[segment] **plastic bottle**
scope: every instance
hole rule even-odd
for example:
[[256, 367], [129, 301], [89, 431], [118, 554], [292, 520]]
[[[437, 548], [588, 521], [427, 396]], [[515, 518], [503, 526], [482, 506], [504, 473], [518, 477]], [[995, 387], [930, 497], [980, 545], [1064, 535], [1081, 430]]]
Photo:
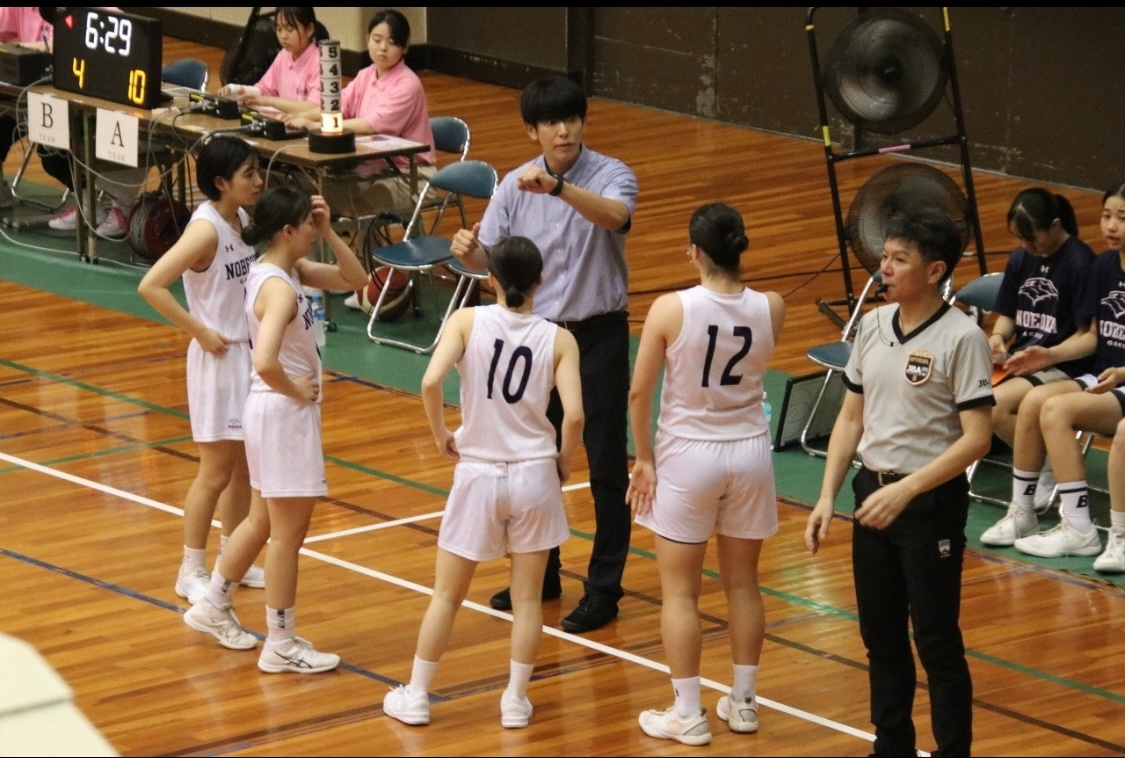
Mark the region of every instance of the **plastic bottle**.
[[326, 344], [326, 316], [324, 300], [324, 295], [321, 290], [309, 287], [304, 287], [305, 293], [311, 303], [313, 310], [315, 322], [314, 326], [317, 346], [323, 348]]
[[767, 398], [767, 393], [763, 391], [762, 403], [763, 409], [767, 423], [771, 423], [772, 419], [772, 407]]

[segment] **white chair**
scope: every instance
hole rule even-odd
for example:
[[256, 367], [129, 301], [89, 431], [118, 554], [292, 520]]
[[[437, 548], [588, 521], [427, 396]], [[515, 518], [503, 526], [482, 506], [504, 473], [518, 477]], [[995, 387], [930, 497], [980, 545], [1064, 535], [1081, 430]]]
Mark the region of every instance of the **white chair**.
[[876, 271], [871, 276], [861, 292], [843, 329], [840, 340], [815, 346], [809, 349], [806, 354], [811, 361], [827, 369], [823, 382], [811, 409], [800, 436], [800, 442], [803, 448], [809, 455], [817, 457], [827, 457], [827, 450], [813, 447], [809, 439], [810, 431], [813, 427], [819, 410], [834, 376], [843, 372], [849, 359], [859, 319], [862, 315], [866, 301], [876, 292], [882, 280], [880, 272]]
[[[427, 191], [431, 188], [454, 195], [459, 202], [461, 196], [485, 200], [490, 199], [497, 184], [497, 173], [493, 167], [481, 161], [465, 160], [451, 164], [437, 171], [422, 190], [402, 241], [369, 250], [372, 267], [387, 266], [407, 274], [412, 294], [415, 316], [422, 314], [418, 305], [418, 288], [421, 276], [425, 274], [433, 287], [433, 270], [437, 266], [454, 262], [449, 238], [424, 233], [421, 217]], [[432, 342], [420, 344], [376, 333], [378, 315], [390, 288], [384, 286], [372, 308], [367, 330], [369, 338], [374, 342], [412, 350], [421, 354], [431, 353], [436, 346], [449, 315], [460, 306], [459, 285], [450, 299]], [[440, 308], [434, 291], [435, 310]]]

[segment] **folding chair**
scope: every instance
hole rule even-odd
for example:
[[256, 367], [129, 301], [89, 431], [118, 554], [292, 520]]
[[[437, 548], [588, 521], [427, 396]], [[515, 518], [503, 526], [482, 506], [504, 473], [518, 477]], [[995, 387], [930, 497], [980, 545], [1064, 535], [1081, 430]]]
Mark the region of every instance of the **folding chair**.
[[[415, 308], [415, 316], [420, 315], [417, 294], [421, 275], [425, 274], [430, 280], [436, 310], [440, 308], [434, 284], [433, 270], [435, 266], [452, 263], [453, 259], [450, 239], [424, 233], [421, 218], [427, 192], [431, 188], [458, 196], [486, 200], [490, 199], [497, 184], [497, 173], [493, 167], [481, 161], [465, 160], [448, 165], [434, 174], [420, 193], [402, 241], [369, 250], [372, 267], [387, 266], [407, 274]], [[436, 346], [449, 315], [459, 306], [457, 287], [445, 310], [433, 341], [425, 345], [376, 334], [376, 322], [390, 287], [384, 287], [372, 308], [367, 330], [368, 336], [373, 342], [408, 349], [421, 354], [431, 353]]]
[[1003, 278], [1003, 274], [999, 272], [995, 272], [982, 275], [972, 280], [962, 287], [953, 292], [953, 301], [963, 303], [969, 307], [970, 314], [977, 320], [978, 324], [982, 322], [985, 315], [994, 310], [995, 304]]
[[436, 116], [430, 118], [431, 129], [433, 134], [435, 150], [445, 153], [459, 156], [457, 160], [462, 161], [466, 159], [469, 150], [471, 139], [471, 131], [466, 122], [459, 118], [448, 116]]
[[826, 375], [808, 416], [800, 437], [801, 446], [810, 456], [827, 458], [827, 450], [814, 448], [808, 439], [810, 430], [813, 426], [819, 409], [835, 374], [843, 372], [849, 359], [858, 322], [863, 313], [865, 302], [877, 289], [882, 280], [880, 272], [876, 271], [871, 276], [860, 294], [849, 318], [843, 329], [840, 340], [815, 346], [809, 349], [806, 354], [811, 361], [827, 369]]
[[466, 307], [473, 298], [474, 293], [483, 282], [487, 281], [489, 274], [487, 270], [481, 271], [475, 271], [467, 268], [461, 260], [455, 258], [445, 265], [457, 278], [457, 282], [454, 292], [453, 299], [457, 304], [457, 308]]
[[163, 83], [198, 91], [205, 91], [209, 76], [209, 67], [203, 60], [192, 58], [185, 58], [168, 63], [162, 68], [161, 75]]

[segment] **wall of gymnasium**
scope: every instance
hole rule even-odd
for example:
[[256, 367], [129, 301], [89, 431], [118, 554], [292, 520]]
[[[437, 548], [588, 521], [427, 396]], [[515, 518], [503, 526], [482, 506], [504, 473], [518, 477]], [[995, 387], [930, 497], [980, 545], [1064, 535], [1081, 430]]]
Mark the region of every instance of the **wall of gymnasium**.
[[[821, 135], [805, 7], [738, 8], [734, 7], [518, 7], [401, 7], [412, 23], [411, 66], [519, 88], [538, 75], [562, 72], [582, 81], [592, 95], [771, 131], [820, 142]], [[1119, 139], [1123, 110], [1113, 84], [1125, 17], [1125, 8], [1064, 7], [950, 7], [954, 72], [959, 82], [972, 167], [1036, 181], [1100, 190], [1125, 180]], [[318, 14], [362, 65], [366, 22], [378, 8], [318, 9]], [[950, 103], [941, 102], [928, 120], [903, 134], [859, 134], [861, 146], [882, 146], [954, 134]], [[824, 7], [815, 11], [812, 37], [822, 61], [857, 9]], [[250, 8], [166, 9], [200, 14], [230, 30], [244, 24]], [[857, 132], [828, 104], [830, 135], [843, 151], [856, 148]], [[912, 8], [940, 35], [944, 24], [940, 8]], [[919, 151], [918, 156], [958, 164], [959, 154], [950, 147]]]

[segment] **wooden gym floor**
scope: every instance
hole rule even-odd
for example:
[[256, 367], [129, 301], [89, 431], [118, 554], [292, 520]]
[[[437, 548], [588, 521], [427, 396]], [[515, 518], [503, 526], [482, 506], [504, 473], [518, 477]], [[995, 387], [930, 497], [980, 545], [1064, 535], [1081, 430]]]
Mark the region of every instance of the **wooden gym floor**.
[[[545, 636], [530, 694], [537, 712], [526, 730], [502, 730], [496, 712], [507, 675], [509, 616], [487, 608], [487, 598], [506, 583], [506, 560], [482, 565], [434, 683], [432, 725], [410, 728], [381, 715], [385, 689], [408, 678], [415, 637], [432, 585], [436, 534], [452, 471], [429, 440], [416, 386], [378, 381], [357, 372], [329, 370], [323, 420], [330, 493], [317, 508], [300, 567], [299, 633], [345, 660], [337, 672], [307, 677], [261, 674], [254, 653], [227, 651], [181, 623], [184, 605], [171, 590], [182, 542], [179, 506], [197, 467], [183, 392], [185, 338], [124, 302], [140, 273], [129, 269], [84, 277], [81, 267], [47, 254], [60, 279], [51, 286], [29, 287], [11, 282], [4, 258], [34, 237], [12, 234], [0, 244], [0, 401], [0, 571], [0, 631], [32, 642], [75, 691], [77, 705], [123, 755], [685, 755], [702, 750], [649, 739], [635, 725], [638, 711], [672, 701], [659, 636], [659, 581], [648, 531], [635, 528], [620, 619], [584, 637], [562, 633], [557, 624], [579, 598], [594, 526], [584, 469], [564, 496], [573, 536], [563, 547], [564, 599], [545, 605]], [[752, 243], [746, 262], [746, 283], [786, 294], [790, 315], [772, 367], [779, 374], [809, 374], [806, 348], [839, 335], [816, 303], [843, 295], [820, 144], [596, 99], [591, 104], [587, 144], [629, 162], [639, 174], [641, 194], [629, 247], [634, 332], [655, 295], [691, 282], [684, 256], [687, 218], [703, 202], [722, 198], [745, 213]], [[972, 548], [966, 556], [962, 623], [975, 685], [975, 751], [981, 755], [1119, 755], [1125, 752], [1124, 607], [1121, 587], [1076, 573], [1026, 562], [1008, 552]], [[863, 755], [870, 751], [865, 654], [858, 636], [850, 574], [850, 505], [843, 501], [828, 545], [814, 558], [801, 545], [809, 489], [819, 482], [821, 463], [798, 453], [778, 453], [780, 533], [765, 546], [761, 569], [768, 627], [759, 683], [762, 729], [754, 736], [733, 735], [713, 715], [714, 701], [728, 679], [724, 609], [714, 556], [708, 558], [703, 586], [705, 703], [712, 716], [713, 753], [733, 755]], [[462, 115], [474, 129], [472, 155], [508, 171], [535, 153], [518, 122], [518, 92], [424, 72], [431, 113]], [[976, 180], [990, 270], [1001, 270], [1010, 248], [1002, 220], [1011, 197], [1030, 182], [981, 173]], [[1057, 187], [1075, 203], [1085, 239], [1098, 247], [1099, 192]], [[242, 589], [235, 599], [240, 619], [255, 634], [264, 632], [262, 592]], [[915, 705], [921, 748], [931, 748], [926, 685], [920, 678]], [[842, 194], [850, 196], [885, 158], [844, 171]], [[218, 64], [218, 52], [170, 41], [166, 59], [196, 54]], [[404, 352], [365, 344], [376, 362], [407, 363]], [[103, 293], [84, 292], [84, 281], [121, 292], [91, 306]], [[18, 147], [4, 169], [14, 171]]]

